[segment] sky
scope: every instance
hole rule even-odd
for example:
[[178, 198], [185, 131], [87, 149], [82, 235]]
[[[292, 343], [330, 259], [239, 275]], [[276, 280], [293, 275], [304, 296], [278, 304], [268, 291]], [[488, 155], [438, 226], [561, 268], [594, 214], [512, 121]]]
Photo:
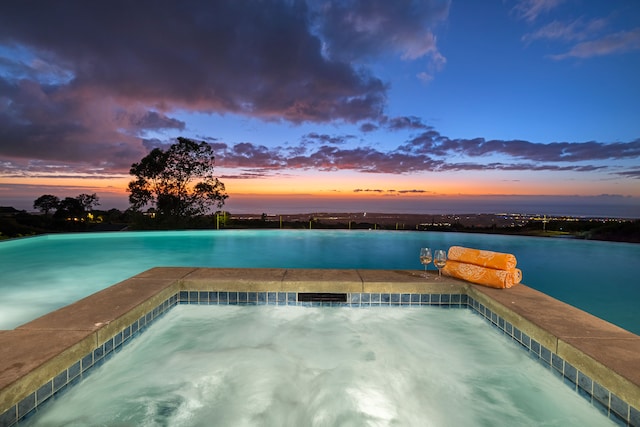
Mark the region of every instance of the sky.
[[519, 212], [640, 218], [640, 2], [633, 0], [432, 0], [414, 1], [354, 0], [80, 1], [0, 1], [0, 205], [32, 210], [33, 200], [45, 193], [65, 197], [96, 193], [103, 209], [128, 207], [129, 167], [157, 147], [167, 148], [180, 136], [210, 143], [216, 154], [216, 171], [229, 196], [224, 209], [232, 213], [377, 212], [434, 213]]

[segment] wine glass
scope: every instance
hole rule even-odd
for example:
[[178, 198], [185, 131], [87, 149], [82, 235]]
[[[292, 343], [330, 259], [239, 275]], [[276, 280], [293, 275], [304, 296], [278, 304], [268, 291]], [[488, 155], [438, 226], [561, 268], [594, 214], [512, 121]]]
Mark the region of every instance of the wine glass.
[[425, 271], [423, 277], [428, 277], [427, 272], [427, 267], [432, 261], [432, 254], [430, 248], [428, 248], [424, 247], [420, 249], [420, 263], [424, 265]]
[[434, 254], [434, 261], [433, 259], [434, 264], [438, 270], [438, 277], [441, 278], [441, 269], [445, 267], [447, 260], [447, 255], [445, 251], [443, 250], [436, 250]]

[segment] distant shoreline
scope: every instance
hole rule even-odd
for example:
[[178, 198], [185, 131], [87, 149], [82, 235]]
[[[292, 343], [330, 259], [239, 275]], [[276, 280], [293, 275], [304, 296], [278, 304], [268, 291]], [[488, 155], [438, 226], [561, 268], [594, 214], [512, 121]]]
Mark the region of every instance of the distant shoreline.
[[211, 229], [364, 229], [460, 232], [594, 240], [640, 243], [640, 219], [627, 219], [607, 217], [582, 217], [510, 213], [488, 214], [415, 214], [356, 212], [318, 212], [294, 214], [231, 214], [227, 212], [195, 218], [157, 218], [152, 215], [114, 210], [107, 211], [95, 210], [84, 213], [85, 217], [67, 218], [53, 215], [35, 214], [0, 206], [0, 239], [65, 232], [96, 232], [132, 230]]

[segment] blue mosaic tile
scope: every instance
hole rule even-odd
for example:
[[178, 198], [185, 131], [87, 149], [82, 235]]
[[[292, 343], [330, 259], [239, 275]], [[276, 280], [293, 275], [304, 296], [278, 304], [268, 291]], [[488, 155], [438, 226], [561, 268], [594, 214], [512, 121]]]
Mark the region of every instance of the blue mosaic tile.
[[379, 305], [381, 302], [381, 294], [377, 293], [373, 293], [375, 294], [371, 294], [371, 304], [374, 305]]
[[578, 384], [579, 388], [584, 390], [585, 391], [590, 395], [594, 394], [593, 393], [593, 382], [591, 378], [583, 374], [582, 372], [578, 371]]
[[609, 408], [593, 397], [591, 400], [592, 405], [601, 413], [606, 417], [610, 416], [609, 415]]
[[278, 292], [277, 297], [277, 301], [278, 305], [282, 305], [286, 304], [287, 300], [287, 296], [286, 292]]
[[68, 379], [69, 381], [75, 378], [80, 375], [81, 371], [81, 363], [82, 362], [78, 361], [77, 362], [72, 365], [72, 366], [68, 368]]
[[138, 324], [138, 320], [131, 325], [131, 335], [132, 335], [136, 334], [139, 328]]
[[277, 301], [277, 292], [267, 292], [267, 303], [270, 304], [275, 304]]
[[630, 410], [629, 421], [630, 425], [635, 426], [640, 426], [640, 410], [632, 406], [630, 406]]
[[38, 405], [43, 402], [50, 397], [53, 393], [53, 381], [51, 380], [46, 383], [42, 386], [36, 391], [36, 402]]
[[531, 347], [531, 352], [539, 356], [540, 356], [540, 351], [541, 347], [540, 343], [533, 339], [531, 339], [531, 344], [530, 349]]
[[219, 304], [223, 304], [224, 305], [228, 304], [228, 292], [221, 291], [223, 292], [218, 292], [218, 298]]
[[265, 292], [258, 292], [257, 295], [257, 300], [258, 304], [266, 304], [267, 298], [267, 293]]
[[113, 349], [113, 339], [109, 339], [103, 344], [104, 350], [104, 354], [106, 355], [110, 353]]
[[469, 303], [469, 299], [468, 295], [464, 294], [462, 295], [461, 296], [461, 304], [466, 305]]
[[24, 417], [35, 408], [36, 404], [36, 397], [34, 392], [18, 403], [17, 408], [17, 415], [19, 419]]
[[83, 373], [93, 365], [93, 352], [83, 357], [81, 361], [82, 371]]
[[451, 303], [454, 304], [460, 304], [461, 302], [461, 295], [459, 294], [455, 294], [451, 295]]
[[420, 295], [421, 299], [421, 303], [424, 304], [430, 304], [430, 294], [422, 294]]
[[485, 316], [485, 306], [482, 304], [478, 302], [477, 310], [484, 316]]
[[441, 294], [440, 297], [440, 303], [443, 304], [449, 304], [450, 302], [450, 295], [448, 294]]
[[[547, 364], [551, 365], [552, 361], [551, 359], [552, 355], [551, 351], [547, 348], [543, 346], [541, 346], [540, 353], [541, 359], [545, 361]], [[562, 372], [562, 368], [558, 369], [558, 370]]]
[[123, 339], [123, 335], [122, 332], [119, 332], [119, 333], [115, 335], [113, 339], [114, 343], [114, 347], [119, 347], [122, 343]]
[[410, 296], [410, 300], [411, 304], [420, 304], [421, 301], [420, 294], [411, 294]]
[[611, 410], [620, 416], [627, 421], [629, 414], [629, 404], [621, 399], [612, 392], [610, 395], [610, 406]]
[[569, 362], [565, 361], [564, 366], [564, 375], [571, 383], [576, 384], [577, 382], [577, 369], [572, 365]]
[[362, 293], [361, 296], [361, 304], [368, 305], [370, 304], [371, 300], [371, 294], [369, 293]]
[[521, 332], [518, 328], [514, 327], [513, 331], [513, 335], [514, 339], [515, 339], [520, 342], [522, 337], [522, 333]]
[[218, 292], [214, 291], [210, 292], [209, 293], [209, 303], [212, 304], [218, 304], [219, 300], [218, 299]]
[[510, 336], [514, 335], [513, 334], [513, 325], [509, 322], [505, 321], [505, 332]]
[[395, 293], [391, 293], [393, 294], [390, 294], [390, 303], [392, 304], [396, 304], [396, 305], [400, 303], [400, 294]]
[[593, 380], [593, 397], [607, 407], [609, 407], [609, 391], [604, 387], [597, 382]]
[[404, 294], [404, 293], [400, 295], [400, 303], [403, 305], [409, 305], [411, 302], [411, 294]]
[[123, 337], [123, 341], [126, 341], [129, 337], [130, 339], [131, 333], [131, 327], [129, 326], [122, 331]]
[[190, 291], [189, 294], [188, 299], [189, 303], [197, 303], [198, 301], [198, 294], [200, 294], [196, 291]]
[[228, 304], [232, 305], [238, 303], [238, 292], [228, 292]]
[[561, 357], [554, 353], [551, 353], [551, 364], [555, 370], [556, 370], [561, 373], [563, 373], [564, 369], [564, 361]]
[[297, 294], [294, 292], [288, 292], [287, 295], [287, 304], [290, 305], [296, 305], [297, 299]]
[[380, 296], [380, 304], [386, 305], [390, 304], [390, 300], [391, 300], [390, 294], [386, 293], [381, 293]]
[[17, 405], [13, 406], [9, 410], [4, 413], [0, 414], [0, 426], [10, 426], [17, 422]]
[[353, 305], [359, 305], [361, 301], [361, 294], [359, 293], [351, 293], [350, 296], [350, 303]]
[[152, 313], [147, 313], [145, 316], [145, 325], [150, 323], [153, 319]]
[[209, 302], [209, 296], [210, 292], [206, 291], [200, 291], [198, 294], [198, 302], [201, 304], [208, 304]]
[[237, 300], [239, 304], [246, 304], [248, 301], [248, 293], [246, 292], [238, 292], [238, 298]]
[[102, 346], [100, 346], [94, 350], [93, 355], [94, 364], [104, 357], [104, 350]]
[[430, 294], [430, 304], [440, 304], [440, 294]]
[[188, 302], [189, 298], [189, 293], [186, 291], [180, 291], [179, 296], [180, 301], [183, 302]]
[[66, 385], [67, 381], [67, 372], [65, 369], [64, 371], [54, 377], [53, 382], [53, 389], [54, 393], [56, 392]]
[[522, 344], [528, 349], [530, 349], [530, 338], [527, 334], [523, 333], [522, 332], [521, 340]]
[[617, 426], [624, 427], [626, 427], [630, 424], [628, 424], [626, 419], [624, 419], [616, 413], [612, 411], [609, 411], [609, 419], [614, 422]]

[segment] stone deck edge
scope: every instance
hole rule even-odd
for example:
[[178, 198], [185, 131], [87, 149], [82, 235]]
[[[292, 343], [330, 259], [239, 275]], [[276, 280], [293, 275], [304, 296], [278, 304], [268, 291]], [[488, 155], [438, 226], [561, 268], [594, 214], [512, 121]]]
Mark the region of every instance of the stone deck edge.
[[[542, 358], [546, 358], [546, 348], [552, 352], [547, 363], [558, 370], [557, 361], [579, 371], [574, 381], [577, 392], [586, 391], [611, 408], [625, 404], [629, 407], [626, 417], [627, 425], [640, 425], [640, 337], [598, 318], [523, 285], [508, 289], [492, 289], [449, 278], [441, 280], [423, 278], [420, 271], [291, 269], [202, 268], [159, 267], [149, 270], [9, 331], [0, 331], [0, 427], [10, 424], [3, 420], [12, 419], [12, 408], [18, 411], [18, 404], [41, 392], [46, 396], [55, 393], [56, 381], [64, 371], [65, 379], [70, 382], [72, 373], [84, 371], [78, 358], [94, 351], [91, 366], [102, 351], [116, 347], [131, 336], [133, 330], [126, 325], [145, 325], [178, 303], [180, 291], [311, 292], [426, 294], [466, 294], [473, 303], [471, 307], [512, 337]], [[598, 387], [606, 387], [612, 394], [605, 403]]]

